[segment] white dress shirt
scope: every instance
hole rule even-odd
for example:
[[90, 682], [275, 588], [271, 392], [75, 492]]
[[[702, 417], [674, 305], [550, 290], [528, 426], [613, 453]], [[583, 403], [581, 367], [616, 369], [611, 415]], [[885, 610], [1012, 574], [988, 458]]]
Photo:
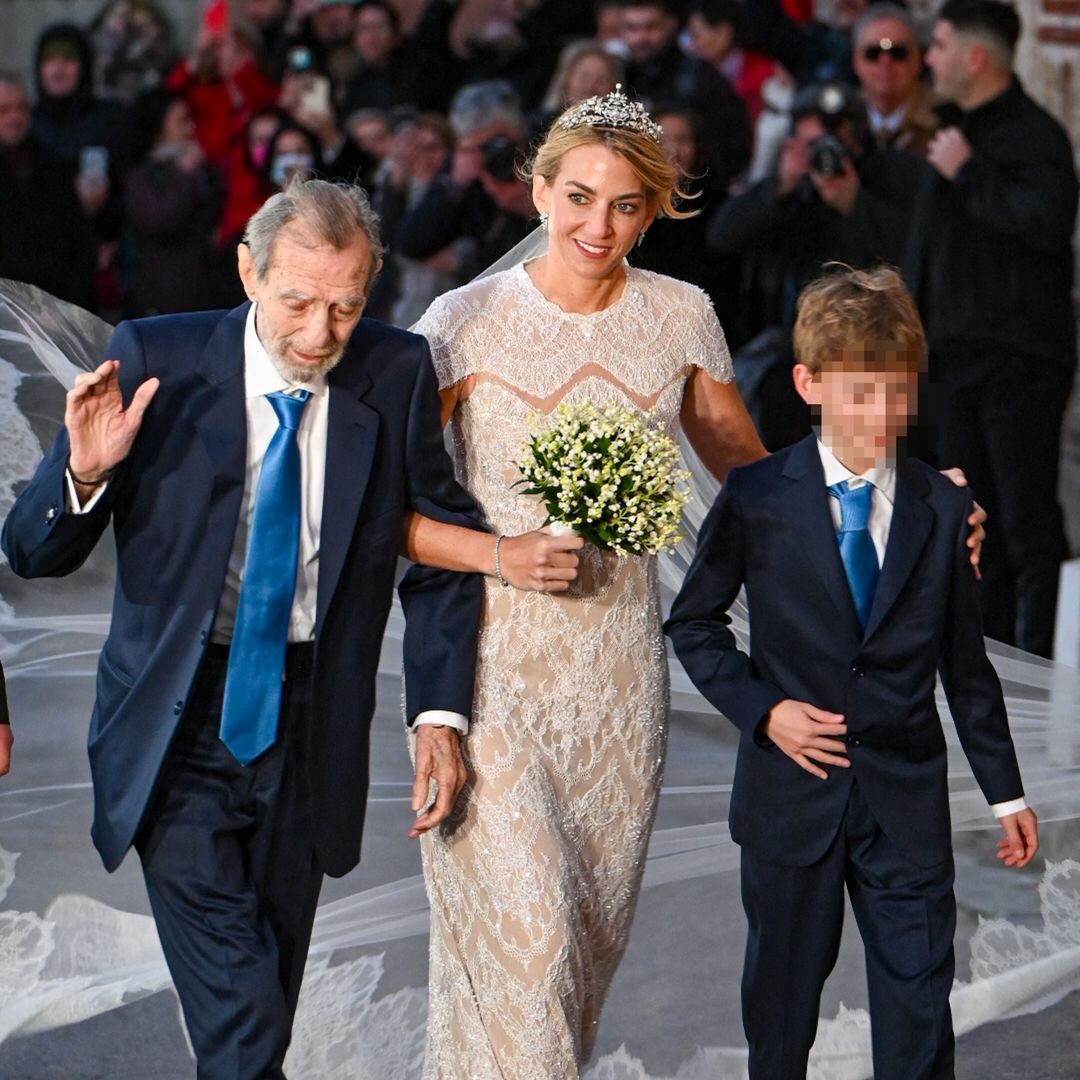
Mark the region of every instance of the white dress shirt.
[[[877, 555], [879, 567], [883, 564], [893, 513], [895, 499], [896, 469], [890, 466], [874, 467], [857, 476], [836, 457], [829, 447], [819, 438], [818, 447], [827, 487], [846, 480], [850, 488], [855, 489], [866, 483], [872, 483], [871, 506], [867, 527]], [[1015, 813], [1026, 808], [1026, 800], [1022, 797], [1011, 801], [991, 805], [992, 812], [999, 818]], [[839, 498], [830, 495], [829, 507], [835, 530], [840, 531], [842, 517]]]
[[[299, 386], [290, 385], [277, 370], [256, 332], [256, 304], [252, 304], [247, 316], [244, 337], [244, 373], [247, 432], [244, 489], [223, 588], [211, 634], [212, 642], [227, 643], [231, 640], [242, 581], [255, 497], [263, 458], [280, 422], [266, 395], [280, 391], [293, 394], [303, 388], [310, 392], [297, 433], [301, 467], [301, 504], [299, 550], [295, 592], [289, 620], [288, 642], [313, 641], [315, 632], [320, 534], [323, 505], [330, 390], [324, 375]], [[457, 713], [435, 710], [418, 714], [415, 724], [444, 724], [468, 732], [467, 718]], [[66, 476], [70, 509], [77, 514], [90, 511], [108, 485], [102, 484], [82, 507], [69, 471]]]

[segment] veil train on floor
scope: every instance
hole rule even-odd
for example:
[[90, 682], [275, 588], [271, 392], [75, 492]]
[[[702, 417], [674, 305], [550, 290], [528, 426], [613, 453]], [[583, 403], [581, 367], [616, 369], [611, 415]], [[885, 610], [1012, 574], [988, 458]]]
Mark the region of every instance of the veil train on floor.
[[[422, 879], [411, 874], [320, 906], [288, 1074], [322, 1080], [419, 1076], [427, 998], [422, 986], [386, 967], [404, 947], [412, 973], [427, 936], [427, 906]], [[57, 885], [44, 912], [0, 909], [0, 1042], [78, 1024], [170, 987], [151, 919], [91, 899], [84, 879], [59, 866], [49, 869]], [[974, 884], [992, 881], [978, 909], [986, 913], [969, 939], [971, 980], [956, 985], [952, 1000], [960, 1034], [987, 1022], [1046, 1008], [1080, 985], [1080, 865], [1063, 854], [1040, 875], [991, 877], [972, 870]], [[105, 322], [28, 286], [0, 280], [0, 517], [31, 474], [62, 417], [63, 391], [78, 373], [100, 363], [110, 331]], [[77, 683], [85, 702], [98, 651], [108, 631], [110, 567], [106, 550], [74, 578], [27, 586], [0, 565], [0, 659], [20, 701], [63, 701]], [[1003, 681], [1028, 795], [1048, 836], [1057, 827], [1065, 845], [1080, 835], [1080, 672], [990, 642], [991, 657]], [[709, 880], [711, 892], [737, 898], [737, 853], [723, 820], [668, 824], [662, 815], [649, 850], [644, 891]], [[45, 830], [56, 807], [90, 799], [86, 781], [20, 786], [18, 744], [13, 774], [0, 782], [0, 905], [17, 887], [17, 852], [5, 850], [4, 838], [18, 821], [32, 817]], [[866, 1011], [841, 1009], [834, 1018], [822, 1019], [811, 1072], [819, 1080], [854, 1080], [871, 1075]], [[948, 724], [953, 825], [959, 850], [967, 851], [966, 833], [990, 847], [995, 827]], [[687, 511], [686, 542], [661, 562], [661, 579], [667, 601], [679, 585], [716, 485], [687, 448], [694, 497]], [[743, 1077], [746, 1053], [736, 1045], [716, 1047], [705, 1029], [670, 1075], [678, 1079]], [[672, 660], [673, 724], [708, 730], [716, 715]], [[633, 1027], [619, 1035], [629, 1046], [603, 1055], [587, 1072], [588, 1080], [656, 1080], [637, 1059]], [[730, 789], [730, 773], [686, 783], [671, 762], [664, 799], [722, 795]], [[396, 606], [388, 625], [380, 672], [398, 675], [403, 617]], [[79, 1076], [74, 1052], [72, 1059], [51, 1075]], [[735, 612], [735, 631], [746, 641], [745, 609]], [[513, 251], [506, 266], [538, 252], [535, 236], [530, 251]], [[694, 937], [699, 928], [687, 923], [667, 932]], [[692, 1001], [697, 987], [664, 989]], [[1026, 911], [1024, 919], [1002, 917], [1000, 911]], [[16, 730], [38, 718], [15, 716]]]

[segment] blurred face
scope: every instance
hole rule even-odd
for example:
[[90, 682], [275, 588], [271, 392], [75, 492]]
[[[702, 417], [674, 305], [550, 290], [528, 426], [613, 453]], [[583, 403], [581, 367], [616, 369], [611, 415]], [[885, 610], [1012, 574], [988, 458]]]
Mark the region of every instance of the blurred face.
[[684, 114], [677, 113], [658, 114], [656, 119], [663, 129], [663, 146], [669, 156], [684, 173], [694, 172], [697, 153], [696, 137], [692, 125]]
[[334, 44], [348, 42], [351, 38], [353, 26], [354, 8], [350, 3], [331, 3], [318, 6], [310, 16], [312, 33], [323, 44]]
[[919, 381], [918, 371], [897, 352], [895, 361], [870, 366], [857, 350], [845, 351], [839, 360], [826, 363], [818, 374], [812, 375], [804, 365], [796, 365], [794, 371], [796, 389], [809, 405], [820, 426], [822, 440], [847, 467], [857, 473], [895, 461], [898, 438], [906, 434], [909, 423], [916, 413]]
[[181, 143], [194, 141], [195, 135], [195, 128], [189, 107], [184, 100], [177, 100], [172, 103], [166, 112], [163, 122], [159, 141], [163, 143]]
[[537, 210], [548, 213], [549, 258], [572, 275], [596, 281], [621, 275], [623, 259], [635, 243], [640, 232], [650, 224], [655, 216], [642, 182], [622, 157], [602, 145], [584, 145], [573, 148], [564, 155], [559, 172], [550, 187], [541, 176], [533, 179], [533, 199]]
[[389, 153], [393, 137], [390, 126], [384, 119], [372, 118], [358, 121], [351, 126], [350, 133], [356, 144], [373, 156], [381, 160]]
[[280, 374], [291, 383], [306, 383], [332, 369], [338, 362], [363, 310], [371, 268], [371, 247], [362, 235], [341, 251], [325, 244], [312, 244], [300, 225], [292, 222], [281, 229], [274, 244], [270, 264], [264, 281], [257, 280], [250, 251], [245, 244], [238, 248], [239, 271], [248, 297], [258, 304], [256, 323], [258, 335]]
[[611, 41], [621, 40], [623, 20], [621, 7], [613, 6], [607, 6], [597, 12], [596, 21], [596, 40], [605, 45]]
[[832, 0], [832, 9], [829, 22], [838, 27], [845, 29], [850, 28], [868, 5], [867, 0]]
[[970, 89], [972, 76], [969, 69], [972, 43], [957, 33], [952, 24], [945, 20], [938, 20], [934, 28], [930, 47], [927, 52], [926, 61], [932, 73], [934, 91], [943, 100], [963, 103]]
[[440, 169], [450, 149], [439, 132], [423, 125], [419, 125], [415, 132], [413, 146], [415, 154], [414, 169], [418, 176], [434, 176]]
[[635, 62], [646, 63], [660, 54], [674, 38], [678, 28], [678, 22], [673, 16], [658, 7], [650, 6], [626, 6], [622, 12], [622, 38]]
[[874, 21], [862, 29], [853, 49], [853, 65], [865, 98], [874, 107], [887, 115], [910, 99], [916, 88], [921, 64], [920, 50], [914, 36], [904, 23], [894, 18], [885, 17]]
[[244, 21], [260, 27], [270, 24], [283, 16], [285, 7], [285, 0], [242, 0], [239, 6], [240, 16]]
[[79, 84], [81, 68], [79, 60], [73, 56], [58, 54], [49, 56], [42, 61], [40, 69], [41, 86], [47, 95], [55, 97], [65, 97], [75, 92]]
[[248, 129], [248, 146], [251, 159], [257, 168], [261, 168], [265, 161], [269, 143], [277, 129], [279, 121], [277, 117], [269, 115], [254, 117]]
[[573, 104], [594, 96], [604, 95], [612, 91], [615, 84], [611, 77], [609, 65], [602, 57], [594, 54], [586, 54], [578, 59], [571, 67], [567, 75], [563, 93], [565, 105]]
[[733, 27], [728, 23], [710, 24], [699, 11], [690, 15], [687, 24], [692, 52], [698, 57], [710, 63], [717, 64], [723, 61], [730, 53], [734, 44]]
[[19, 85], [0, 81], [0, 146], [15, 146], [22, 142], [28, 134], [30, 125], [30, 109], [25, 91]]
[[353, 43], [354, 50], [366, 64], [379, 65], [385, 62], [397, 43], [397, 37], [393, 29], [390, 18], [386, 12], [377, 7], [363, 7], [357, 14], [354, 26]]

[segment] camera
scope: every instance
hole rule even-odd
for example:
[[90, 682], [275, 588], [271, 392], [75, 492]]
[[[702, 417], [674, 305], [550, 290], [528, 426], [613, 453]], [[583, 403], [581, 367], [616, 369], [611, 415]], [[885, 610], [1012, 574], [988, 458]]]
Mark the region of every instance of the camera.
[[485, 170], [493, 179], [504, 182], [514, 180], [516, 176], [515, 166], [519, 148], [516, 142], [502, 135], [495, 135], [480, 145]]
[[834, 134], [826, 132], [811, 141], [809, 145], [809, 165], [812, 172], [822, 176], [833, 177], [842, 175], [845, 170], [845, 161], [849, 159], [850, 155], [844, 143]]

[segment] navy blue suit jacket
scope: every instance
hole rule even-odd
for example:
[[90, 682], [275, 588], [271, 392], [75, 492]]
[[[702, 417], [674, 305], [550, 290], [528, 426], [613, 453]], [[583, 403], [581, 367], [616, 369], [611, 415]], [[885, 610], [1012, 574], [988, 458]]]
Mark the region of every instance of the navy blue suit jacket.
[[[118, 552], [111, 630], [100, 658], [89, 746], [95, 801], [93, 838], [108, 870], [117, 867], [141, 823], [210, 636], [235, 532], [243, 490], [246, 450], [243, 337], [248, 304], [233, 310], [139, 320], [119, 325], [105, 355], [118, 359], [124, 400], [151, 375], [161, 380], [133, 447], [97, 505], [84, 516], [65, 512], [64, 474], [70, 444], [63, 429], [4, 523], [2, 546], [15, 573], [28, 577], [64, 575], [80, 567], [111, 520]], [[368, 748], [377, 664], [407, 512], [412, 508], [438, 519], [477, 528], [472, 499], [456, 484], [442, 441], [436, 383], [427, 343], [420, 337], [362, 318], [329, 380], [328, 435], [319, 561], [310, 764], [317, 853], [326, 873], [345, 874], [358, 860], [368, 781]], [[436, 708], [470, 714], [483, 582], [478, 576], [415, 568], [401, 588], [408, 623], [404, 648], [408, 714]]]
[[[999, 682], [986, 655], [967, 546], [970, 495], [920, 462], [907, 460], [898, 467], [893, 518], [872, 611], [864, 634], [859, 624], [841, 559], [815, 436], [730, 474], [703, 527], [695, 559], [665, 626], [679, 657], [696, 686], [741, 732], [730, 810], [732, 838], [766, 860], [807, 867], [823, 855], [839, 829], [853, 778], [857, 780], [879, 825], [913, 863], [929, 867], [949, 857], [951, 848], [945, 740], [934, 700], [935, 674], [939, 672], [965, 753], [986, 799], [992, 804], [1020, 797], [1023, 791]], [[850, 770], [828, 766], [825, 782], [805, 771], [761, 734], [761, 724], [773, 705], [788, 697], [845, 715]], [[744, 583], [749, 607], [750, 654], [739, 651], [726, 614]]]

